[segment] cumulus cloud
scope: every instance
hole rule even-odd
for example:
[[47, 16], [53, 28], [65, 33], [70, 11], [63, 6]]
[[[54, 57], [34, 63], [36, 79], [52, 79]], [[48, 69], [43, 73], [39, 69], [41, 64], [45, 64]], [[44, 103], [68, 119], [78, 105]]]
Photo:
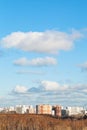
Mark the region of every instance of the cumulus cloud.
[[24, 86], [17, 85], [13, 91], [13, 92], [18, 93], [25, 93], [29, 90]]
[[[71, 85], [67, 84], [62, 84], [64, 85], [57, 83], [59, 82], [51, 81], [45, 81], [45, 80], [38, 83], [38, 87], [32, 87], [27, 89], [27, 87], [19, 85], [16, 86], [14, 90], [15, 93], [10, 94], [9, 96], [12, 96], [8, 99], [12, 104], [13, 99], [14, 101], [13, 103], [21, 103], [21, 104], [23, 103], [35, 105], [39, 103], [39, 104], [41, 103], [42, 105], [42, 103], [46, 104], [50, 103], [48, 104], [54, 104], [71, 105], [82, 105], [86, 104], [87, 100], [86, 102], [87, 96], [87, 84], [75, 84]], [[6, 101], [5, 104], [6, 106]], [[32, 100], [29, 100], [30, 99]]]
[[62, 91], [68, 90], [69, 86], [65, 84], [63, 85], [62, 85], [57, 82], [53, 81], [49, 81], [43, 80], [45, 81], [40, 81], [42, 82], [38, 83], [38, 87], [34, 87], [28, 88], [25, 86], [18, 85], [14, 88], [13, 92], [21, 94], [29, 93], [34, 92], [34, 93], [37, 92], [35, 93], [40, 92], [54, 92], [59, 91], [57, 92]]
[[42, 66], [55, 65], [57, 64], [57, 60], [55, 58], [51, 57], [40, 58], [36, 58], [31, 60], [26, 59], [28, 58], [22, 57], [24, 58], [21, 58], [17, 60], [14, 61], [14, 63], [15, 65], [26, 66], [24, 65], [29, 66]]
[[61, 85], [57, 82], [51, 81], [41, 81], [41, 84], [40, 85], [42, 88], [43, 89], [46, 91], [55, 91], [60, 90], [58, 91], [63, 90], [64, 90], [68, 89], [68, 85]]
[[43, 80], [42, 82], [41, 80], [38, 84], [38, 87], [34, 87], [28, 88], [25, 86], [18, 85], [14, 88], [13, 92], [17, 93], [21, 94], [19, 93], [23, 94], [34, 93], [32, 92], [36, 93], [41, 92], [42, 93], [46, 93], [46, 91], [48, 95], [51, 95], [55, 93], [56, 94], [60, 93], [61, 95], [62, 91], [64, 93], [73, 93], [71, 92], [76, 93], [80, 93], [78, 94], [85, 92], [86, 94], [87, 90], [87, 84], [79, 84], [81, 83], [77, 84], [70, 85], [68, 84], [59, 84], [58, 82], [52, 81]]
[[0, 42], [1, 43], [3, 47], [8, 48], [15, 48], [20, 49], [26, 51], [46, 53], [56, 53], [61, 50], [69, 50], [73, 47], [74, 41], [84, 36], [83, 35], [83, 34], [78, 31], [73, 30], [70, 34], [68, 33], [59, 31], [55, 31], [49, 30], [50, 31], [40, 32], [14, 32], [10, 34], [5, 37], [2, 38]]

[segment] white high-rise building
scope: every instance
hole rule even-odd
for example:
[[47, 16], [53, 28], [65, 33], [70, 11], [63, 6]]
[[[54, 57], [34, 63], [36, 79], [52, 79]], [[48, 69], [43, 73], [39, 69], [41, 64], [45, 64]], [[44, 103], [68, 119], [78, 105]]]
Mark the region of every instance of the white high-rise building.
[[67, 109], [68, 111], [69, 116], [79, 114], [81, 114], [84, 109], [83, 107], [66, 107], [66, 111]]

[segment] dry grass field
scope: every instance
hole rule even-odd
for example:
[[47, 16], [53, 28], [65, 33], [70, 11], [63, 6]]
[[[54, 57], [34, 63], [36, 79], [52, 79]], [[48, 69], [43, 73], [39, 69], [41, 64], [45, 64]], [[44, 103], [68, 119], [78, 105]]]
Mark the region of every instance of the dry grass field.
[[37, 115], [21, 114], [0, 114], [0, 130], [87, 130], [87, 119], [76, 120], [66, 119], [57, 119], [50, 116], [44, 115]]

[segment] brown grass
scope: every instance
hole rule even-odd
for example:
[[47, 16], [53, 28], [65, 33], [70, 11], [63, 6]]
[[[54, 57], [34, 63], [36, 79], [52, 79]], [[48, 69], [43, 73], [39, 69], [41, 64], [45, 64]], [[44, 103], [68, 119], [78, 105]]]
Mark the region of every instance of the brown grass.
[[86, 118], [84, 121], [83, 119], [79, 120], [63, 119], [57, 119], [50, 116], [44, 115], [36, 115], [20, 114], [0, 114], [0, 130], [87, 130], [87, 122]]

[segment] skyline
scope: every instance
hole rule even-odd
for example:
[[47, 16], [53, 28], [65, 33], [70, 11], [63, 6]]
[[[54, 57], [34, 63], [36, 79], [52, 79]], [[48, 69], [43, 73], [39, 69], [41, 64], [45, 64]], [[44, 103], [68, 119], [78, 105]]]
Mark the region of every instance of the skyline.
[[0, 79], [1, 77], [0, 84], [0, 106], [4, 106], [22, 104], [45, 104], [43, 103], [50, 104], [59, 104], [63, 106], [71, 106], [76, 105], [83, 106], [87, 104], [86, 100], [87, 96], [87, 79], [86, 81], [87, 73], [87, 40], [87, 15], [86, 17], [87, 7], [86, 9], [87, 2], [86, 0], [82, 1], [82, 0], [77, 1], [73, 0], [71, 1], [67, 0], [67, 1], [62, 0], [62, 2], [59, 0], [46, 0], [42, 1], [38, 0], [37, 1], [33, 0], [25, 0], [27, 1], [22, 0], [16, 1], [18, 0], [12, 1], [8, 0], [8, 1], [4, 0], [4, 1], [1, 0], [0, 3], [0, 67]]

